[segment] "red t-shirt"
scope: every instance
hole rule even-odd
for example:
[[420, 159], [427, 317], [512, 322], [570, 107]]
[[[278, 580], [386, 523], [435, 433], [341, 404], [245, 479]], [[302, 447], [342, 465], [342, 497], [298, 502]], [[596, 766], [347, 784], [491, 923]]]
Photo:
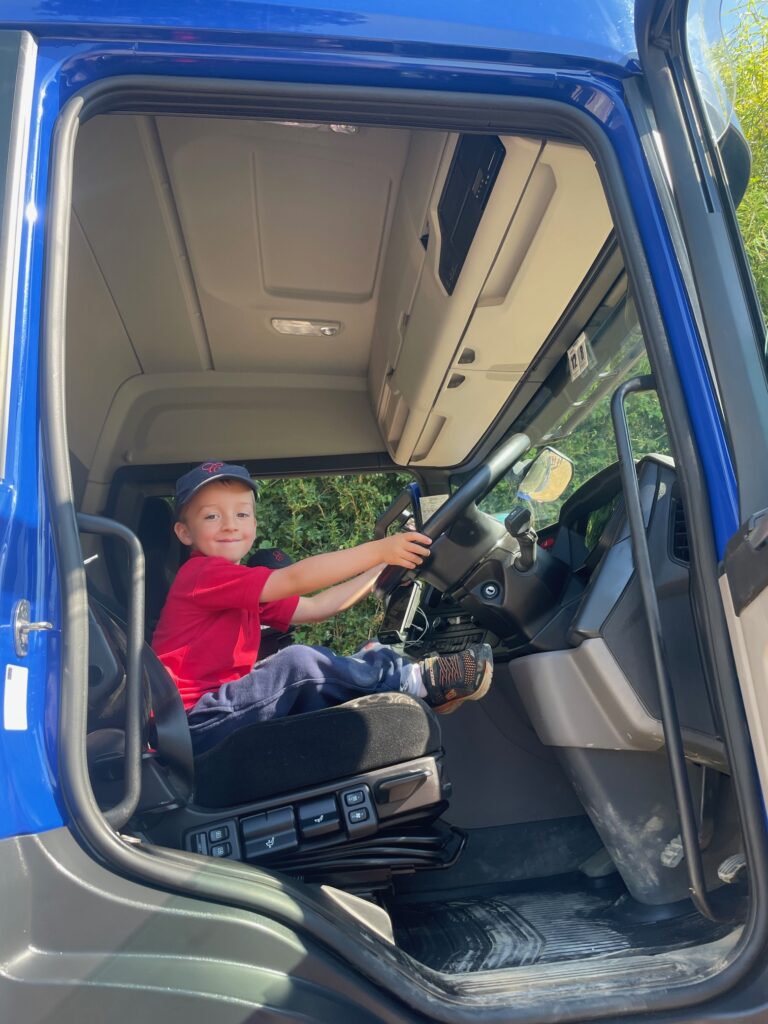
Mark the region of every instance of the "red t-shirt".
[[261, 592], [273, 570], [265, 567], [248, 567], [232, 563], [223, 558], [194, 553], [180, 569], [171, 587], [153, 636], [152, 647], [178, 687], [186, 710], [191, 709], [203, 694], [216, 690], [222, 684], [242, 677], [252, 670], [258, 654], [262, 623], [283, 630], [287, 629], [298, 603], [298, 596], [272, 602], [260, 603]]

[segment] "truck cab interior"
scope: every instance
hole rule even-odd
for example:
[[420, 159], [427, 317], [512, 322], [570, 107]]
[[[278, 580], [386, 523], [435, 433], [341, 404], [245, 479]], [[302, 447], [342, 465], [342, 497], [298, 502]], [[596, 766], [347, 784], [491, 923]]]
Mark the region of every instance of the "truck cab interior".
[[[140, 113], [102, 113], [83, 124], [76, 143], [71, 203], [66, 332], [67, 442], [89, 594], [88, 770], [95, 797], [108, 820], [128, 841], [242, 862], [293, 884], [334, 894], [338, 915], [351, 915], [433, 982], [480, 994], [497, 986], [589, 983], [632, 986], [633, 971], [683, 980], [712, 970], [738, 934], [748, 897], [742, 838], [718, 706], [707, 679], [691, 596], [691, 550], [673, 452], [650, 375], [651, 366], [606, 192], [593, 156], [581, 143], [558, 133], [479, 134], [375, 125]], [[181, 700], [146, 641], [180, 559], [167, 498], [182, 471], [211, 457], [246, 465], [254, 476], [395, 470], [410, 472], [420, 488], [434, 552], [413, 580], [387, 573], [382, 637], [420, 658], [486, 640], [494, 650], [495, 680], [485, 701], [440, 718], [416, 699], [389, 693], [247, 729], [195, 761]], [[632, 552], [639, 539], [626, 467], [633, 476], [677, 718], [681, 771], [674, 771], [646, 592]], [[640, 377], [645, 391], [626, 397], [631, 459], [617, 445], [609, 406], [622, 384]], [[705, 911], [691, 899], [691, 855], [678, 803], [681, 786], [692, 805]]]

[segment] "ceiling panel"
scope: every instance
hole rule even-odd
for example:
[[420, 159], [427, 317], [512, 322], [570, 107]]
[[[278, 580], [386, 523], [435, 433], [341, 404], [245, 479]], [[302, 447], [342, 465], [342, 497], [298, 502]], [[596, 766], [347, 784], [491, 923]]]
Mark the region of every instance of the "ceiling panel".
[[[264, 368], [277, 371], [294, 367], [334, 373], [364, 374], [368, 363], [383, 248], [388, 240], [393, 205], [408, 149], [408, 132], [363, 128], [352, 135], [252, 121], [176, 118], [158, 119], [158, 129], [200, 301], [215, 370]], [[284, 337], [270, 325], [273, 317], [334, 320], [343, 325], [334, 339]]]
[[202, 335], [196, 296], [190, 284], [184, 248], [173, 235], [174, 205], [164, 186], [164, 168], [159, 160], [152, 119], [132, 116], [99, 117], [85, 124], [79, 134], [75, 155], [73, 207], [126, 330], [146, 372], [205, 368], [207, 360], [205, 339]]

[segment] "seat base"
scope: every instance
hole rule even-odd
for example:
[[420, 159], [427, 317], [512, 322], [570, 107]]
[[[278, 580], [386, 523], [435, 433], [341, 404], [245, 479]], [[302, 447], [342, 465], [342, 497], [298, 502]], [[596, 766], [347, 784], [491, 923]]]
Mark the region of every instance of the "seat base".
[[398, 764], [221, 811], [190, 805], [156, 816], [146, 814], [138, 824], [143, 835], [152, 842], [205, 855], [250, 862], [325, 881], [343, 882], [346, 889], [359, 871], [365, 875], [364, 888], [371, 888], [374, 867], [380, 884], [386, 884], [394, 872], [439, 866], [453, 859], [453, 846], [437, 839], [425, 822], [432, 822], [446, 808], [451, 786], [442, 779], [442, 756], [427, 756]]
[[410, 824], [394, 823], [370, 838], [346, 843], [343, 847], [304, 852], [299, 851], [275, 858], [275, 866], [282, 872], [309, 882], [329, 884], [349, 892], [370, 894], [375, 891], [389, 888], [394, 876], [413, 873], [419, 870], [434, 870], [451, 867], [456, 864], [466, 845], [466, 833], [439, 820], [422, 821]]
[[195, 804], [212, 808], [223, 808], [271, 798], [278, 795], [404, 763], [419, 757], [441, 752], [440, 726], [436, 715], [424, 702], [402, 693], [382, 692], [362, 696], [342, 704], [304, 714], [287, 716], [241, 728], [195, 760]]

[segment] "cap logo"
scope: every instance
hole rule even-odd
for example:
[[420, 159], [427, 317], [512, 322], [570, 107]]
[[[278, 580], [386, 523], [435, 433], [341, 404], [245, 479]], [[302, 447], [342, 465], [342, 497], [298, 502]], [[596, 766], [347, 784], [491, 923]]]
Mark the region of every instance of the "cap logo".
[[213, 473], [218, 471], [224, 466], [224, 462], [207, 462], [209, 463], [202, 464], [200, 468], [204, 471], [208, 473]]

